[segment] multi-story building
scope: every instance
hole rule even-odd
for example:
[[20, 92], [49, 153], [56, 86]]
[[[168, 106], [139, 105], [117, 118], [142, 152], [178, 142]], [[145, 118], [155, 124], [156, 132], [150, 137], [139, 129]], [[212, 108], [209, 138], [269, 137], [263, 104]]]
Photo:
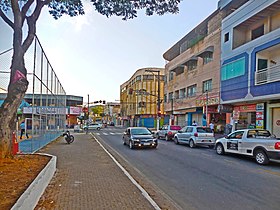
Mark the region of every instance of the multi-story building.
[[[232, 115], [236, 129], [248, 127], [265, 128], [270, 130], [280, 138], [280, 1], [274, 0], [250, 0], [222, 20], [221, 46], [221, 103], [234, 105]], [[232, 1], [224, 0], [220, 0], [221, 5], [225, 6]]]
[[170, 124], [189, 125], [194, 121], [201, 125], [206, 125], [213, 121], [219, 129], [224, 129], [227, 120], [226, 117], [226, 112], [232, 112], [232, 106], [220, 106], [220, 65], [221, 43], [221, 25], [222, 19], [233, 12], [237, 8], [249, 0], [234, 0], [224, 5], [224, 2], [219, 2], [217, 11], [215, 11], [167, 51], [162, 55], [168, 62], [165, 67], [165, 73], [166, 77], [164, 101], [165, 111], [170, 117]]
[[112, 122], [116, 125], [120, 125], [120, 103], [118, 102], [107, 102], [105, 106], [104, 107], [104, 115], [106, 116], [104, 116], [107, 122]]
[[206, 118], [208, 121], [215, 119], [217, 123], [223, 123], [226, 118], [217, 111], [219, 103], [219, 97], [220, 59], [220, 28], [222, 17], [218, 9], [207, 18], [190, 32], [167, 51], [165, 52], [163, 56], [168, 62], [165, 67], [165, 72], [166, 78], [164, 99], [165, 111], [170, 117], [171, 123], [177, 124], [182, 126], [189, 125], [194, 121], [201, 125], [206, 125]]
[[[145, 126], [151, 128], [156, 126], [156, 122], [159, 116], [163, 114], [163, 105], [162, 101], [164, 93], [164, 68], [143, 68], [137, 70], [129, 80], [124, 83], [120, 86], [120, 104], [122, 123], [125, 126]], [[164, 119], [161, 119], [162, 124]]]

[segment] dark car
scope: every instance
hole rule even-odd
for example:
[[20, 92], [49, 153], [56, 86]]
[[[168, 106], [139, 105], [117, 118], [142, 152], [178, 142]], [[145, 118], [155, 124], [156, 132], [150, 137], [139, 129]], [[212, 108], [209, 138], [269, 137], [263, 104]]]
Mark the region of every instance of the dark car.
[[159, 131], [158, 131], [156, 135], [158, 139], [164, 138], [166, 141], [171, 140], [173, 139], [175, 134], [180, 130], [181, 130], [181, 126], [175, 125], [165, 125], [161, 127]]
[[158, 143], [157, 139], [156, 139], [151, 131], [145, 127], [128, 127], [125, 131], [123, 137], [123, 144], [125, 145], [129, 145], [130, 150], [131, 149], [138, 148], [142, 148], [146, 147], [155, 148], [157, 147]]

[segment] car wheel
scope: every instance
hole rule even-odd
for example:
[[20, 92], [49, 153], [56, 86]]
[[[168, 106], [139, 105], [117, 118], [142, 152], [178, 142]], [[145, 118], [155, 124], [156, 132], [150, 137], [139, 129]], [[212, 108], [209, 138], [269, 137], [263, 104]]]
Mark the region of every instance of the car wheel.
[[265, 165], [269, 163], [269, 160], [266, 154], [263, 150], [257, 150], [255, 153], [255, 159], [257, 163], [261, 165]]
[[166, 135], [165, 138], [166, 141], [170, 140], [169, 139], [168, 135]]
[[134, 147], [132, 141], [129, 141], [129, 147], [130, 149], [134, 149]]
[[97, 130], [100, 130], [100, 127], [97, 127]]
[[177, 144], [179, 144], [179, 141], [177, 137], [174, 138], [174, 143]]
[[190, 148], [194, 148], [195, 146], [194, 141], [191, 139], [189, 142], [189, 144]]
[[218, 145], [217, 143], [216, 149], [216, 153], [219, 155], [223, 155], [224, 154], [224, 150], [223, 145], [219, 143]]

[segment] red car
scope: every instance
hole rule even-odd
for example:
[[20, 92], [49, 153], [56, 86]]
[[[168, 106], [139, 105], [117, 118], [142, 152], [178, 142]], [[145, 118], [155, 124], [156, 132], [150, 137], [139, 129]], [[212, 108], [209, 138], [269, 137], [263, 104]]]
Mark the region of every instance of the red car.
[[181, 126], [175, 125], [165, 125], [163, 126], [162, 126], [156, 134], [156, 137], [159, 139], [163, 138], [168, 141], [168, 140], [172, 140], [173, 139], [175, 134], [180, 130], [181, 130]]

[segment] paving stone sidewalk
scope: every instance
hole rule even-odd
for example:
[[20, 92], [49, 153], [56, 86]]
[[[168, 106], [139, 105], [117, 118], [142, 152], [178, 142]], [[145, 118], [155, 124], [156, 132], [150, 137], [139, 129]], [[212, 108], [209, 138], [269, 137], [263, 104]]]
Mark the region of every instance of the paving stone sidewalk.
[[123, 209], [143, 209], [148, 210], [154, 208], [142, 194], [141, 192], [128, 178], [101, 147], [91, 136], [92, 135], [80, 134], [74, 134], [76, 140], [71, 144], [66, 144], [65, 140], [62, 138], [51, 143], [39, 152], [51, 154], [57, 156], [57, 170], [55, 175], [39, 202], [36, 209], [56, 209], [60, 210], [67, 209], [76, 210]]

